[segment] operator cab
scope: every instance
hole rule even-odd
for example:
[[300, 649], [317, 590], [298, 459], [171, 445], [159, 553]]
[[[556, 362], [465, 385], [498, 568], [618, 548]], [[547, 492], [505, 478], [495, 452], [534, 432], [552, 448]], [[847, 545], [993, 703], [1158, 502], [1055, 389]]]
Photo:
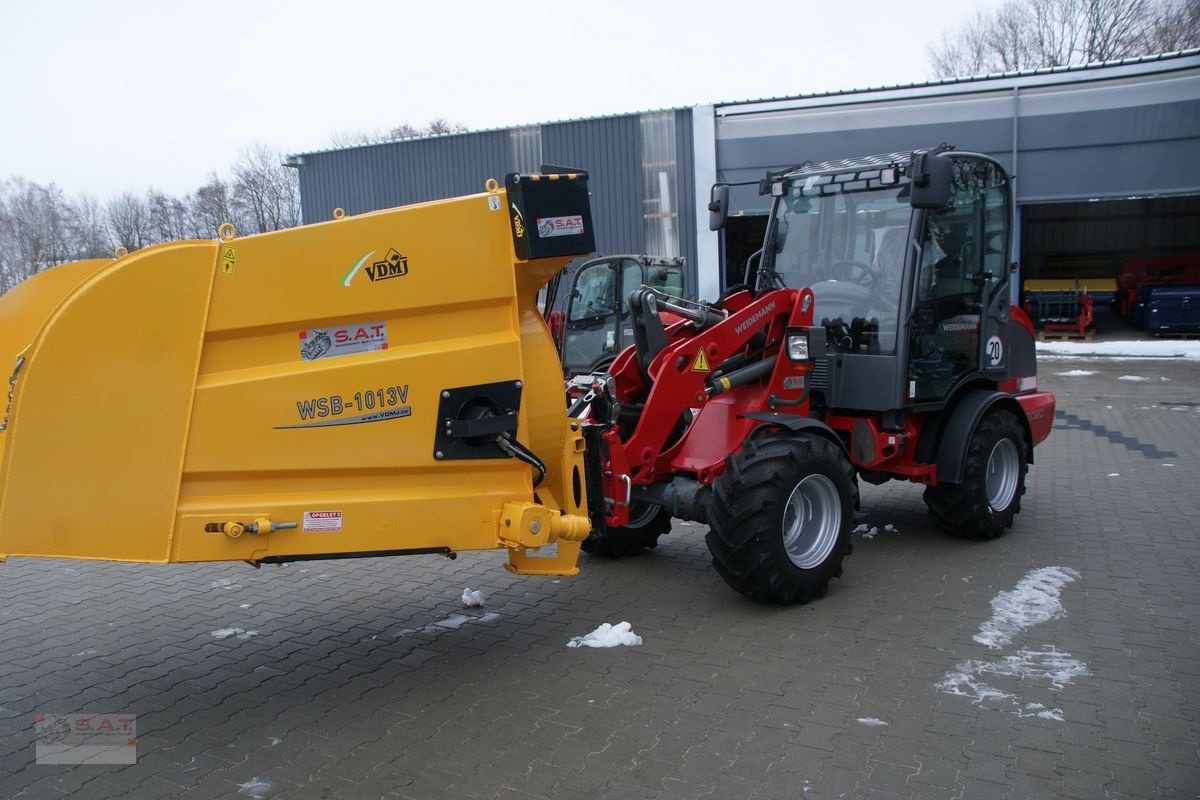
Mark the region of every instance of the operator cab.
[[683, 258], [619, 255], [594, 259], [581, 264], [575, 272], [568, 296], [561, 340], [562, 365], [566, 376], [591, 373], [603, 369], [626, 347], [633, 343], [633, 324], [630, 318], [629, 296], [634, 290], [644, 286], [673, 297], [680, 297], [684, 294]]
[[753, 284], [761, 291], [776, 285], [811, 288], [814, 296], [814, 330], [820, 330], [826, 356], [815, 363], [809, 386], [829, 407], [885, 411], [925, 404], [940, 404], [973, 379], [997, 382], [1007, 376], [1006, 344], [1009, 315], [1010, 182], [1002, 166], [988, 156], [941, 149], [808, 165], [767, 175], [759, 190], [775, 196], [762, 259]]

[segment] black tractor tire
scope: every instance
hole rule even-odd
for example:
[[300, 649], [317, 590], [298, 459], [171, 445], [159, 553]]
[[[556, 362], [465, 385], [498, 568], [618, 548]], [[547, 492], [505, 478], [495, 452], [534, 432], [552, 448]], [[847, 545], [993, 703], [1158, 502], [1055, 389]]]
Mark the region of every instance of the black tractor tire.
[[589, 535], [580, 548], [585, 552], [598, 557], [614, 559], [634, 555], [645, 549], [653, 549], [657, 547], [659, 537], [671, 531], [672, 517], [666, 509], [656, 506], [640, 506], [635, 502], [631, 515], [632, 526], [609, 528], [603, 536]]
[[776, 434], [748, 439], [726, 463], [726, 469], [714, 482], [709, 507], [710, 531], [705, 538], [717, 573], [735, 590], [754, 601], [787, 604], [803, 603], [825, 594], [830, 580], [842, 576], [842, 561], [851, 551], [850, 534], [859, 497], [853, 469], [841, 447], [824, 437]]
[[967, 539], [988, 540], [1001, 536], [1012, 526], [1014, 517], [1020, 511], [1020, 500], [1025, 491], [1028, 446], [1022, 425], [1012, 411], [996, 410], [987, 413], [974, 429], [967, 450], [962, 484], [945, 483], [925, 488], [924, 498], [930, 518], [938, 528], [954, 536]]

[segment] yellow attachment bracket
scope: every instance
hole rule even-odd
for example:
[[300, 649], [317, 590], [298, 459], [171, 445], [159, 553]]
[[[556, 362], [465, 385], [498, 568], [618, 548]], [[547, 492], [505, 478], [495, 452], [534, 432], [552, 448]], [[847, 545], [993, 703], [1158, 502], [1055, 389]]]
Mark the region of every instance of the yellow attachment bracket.
[[[508, 571], [518, 574], [551, 575], [573, 575], [578, 573], [576, 563], [581, 543], [590, 532], [590, 522], [586, 516], [566, 515], [538, 504], [525, 502], [509, 502], [502, 507], [499, 530], [499, 537], [502, 544], [509, 549], [509, 562], [505, 567]], [[551, 556], [529, 555], [526, 548], [537, 549], [557, 542], [557, 554]]]

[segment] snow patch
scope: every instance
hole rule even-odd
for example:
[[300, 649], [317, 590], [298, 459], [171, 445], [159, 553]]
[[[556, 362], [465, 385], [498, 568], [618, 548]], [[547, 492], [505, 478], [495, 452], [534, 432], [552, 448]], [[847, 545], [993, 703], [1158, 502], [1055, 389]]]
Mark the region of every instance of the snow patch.
[[465, 607], [482, 607], [485, 603], [485, 594], [480, 590], [473, 590], [469, 587], [464, 589], [461, 598], [462, 602]]
[[871, 718], [858, 718], [856, 721], [861, 724], [871, 727], [880, 727], [889, 725], [888, 722], [875, 718]]
[[1108, 473], [1106, 477], [1112, 478], [1115, 477], [1119, 477], [1121, 473], [1117, 473], [1116, 472], [1112, 473]]
[[212, 581], [210, 585], [214, 588], [232, 589], [237, 587], [238, 585], [234, 579], [229, 578], [217, 579], [219, 580]]
[[247, 640], [260, 634], [257, 631], [244, 629], [239, 627], [225, 628], [211, 631], [210, 635], [219, 640], [223, 640], [231, 637], [235, 637], [240, 640]]
[[244, 603], [239, 605], [240, 610], [241, 609], [246, 609], [250, 608], [252, 604], [250, 603]]
[[970, 698], [975, 705], [999, 706], [1003, 710], [1025, 717], [1033, 716], [1062, 721], [1063, 713], [1060, 708], [1048, 709], [1042, 704], [1034, 703], [1023, 704], [1014, 692], [992, 684], [1007, 680], [1026, 688], [1031, 684], [1039, 684], [1048, 691], [1058, 692], [1075, 678], [1090, 674], [1084, 663], [1050, 646], [1042, 650], [1021, 649], [1014, 655], [988, 660], [969, 660], [960, 663], [934, 686], [940, 691]]
[[582, 647], [603, 648], [622, 646], [638, 646], [643, 644], [643, 639], [632, 631], [630, 623], [623, 621], [614, 625], [607, 623], [603, 623], [596, 629], [587, 635], [574, 637], [567, 643], [567, 647], [576, 648]]
[[1060, 372], [1054, 373], [1059, 376], [1070, 377], [1077, 377], [1090, 376], [1096, 374], [1097, 371], [1077, 369]]
[[269, 779], [256, 776], [246, 783], [238, 784], [238, 790], [239, 794], [245, 794], [257, 800], [262, 800], [273, 785]]
[[865, 539], [871, 539], [879, 534], [879, 528], [875, 526], [869, 526], [865, 524], [860, 524], [853, 529], [852, 533], [860, 535]]
[[98, 651], [94, 649], [86, 649], [82, 651], [74, 654], [75, 657], [97, 655]]
[[271, 736], [273, 737], [269, 737], [270, 745], [272, 747], [282, 744], [283, 740], [282, 738]]
[[973, 638], [977, 642], [993, 649], [1010, 644], [1016, 634], [1034, 625], [1062, 617], [1065, 613], [1059, 597], [1064, 586], [1080, 578], [1080, 574], [1075, 569], [1053, 566], [1030, 571], [1012, 590], [999, 593], [991, 602], [993, 612], [991, 618], [983, 624]]
[[1140, 376], [1132, 375], [1122, 375], [1117, 379], [1121, 381], [1136, 382], [1143, 382], [1148, 380], [1148, 378]]
[[1062, 341], [1037, 343], [1037, 351], [1039, 355], [1044, 354], [1067, 356], [1113, 356], [1139, 358], [1167, 358], [1171, 357], [1200, 360], [1200, 341], [1172, 341], [1156, 340], [1150, 341], [1080, 342]]

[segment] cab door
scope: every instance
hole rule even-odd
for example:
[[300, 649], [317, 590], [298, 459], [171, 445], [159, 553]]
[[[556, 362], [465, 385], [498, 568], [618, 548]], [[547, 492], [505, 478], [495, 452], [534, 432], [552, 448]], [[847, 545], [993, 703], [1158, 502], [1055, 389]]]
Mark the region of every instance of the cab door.
[[1008, 181], [1002, 169], [991, 161], [975, 158], [954, 158], [952, 199], [944, 209], [926, 214], [915, 288], [915, 306], [910, 325], [908, 402], [917, 403], [944, 401], [962, 381], [981, 373], [998, 380], [1007, 373], [1006, 331], [1009, 314], [1009, 270], [1010, 210]]

